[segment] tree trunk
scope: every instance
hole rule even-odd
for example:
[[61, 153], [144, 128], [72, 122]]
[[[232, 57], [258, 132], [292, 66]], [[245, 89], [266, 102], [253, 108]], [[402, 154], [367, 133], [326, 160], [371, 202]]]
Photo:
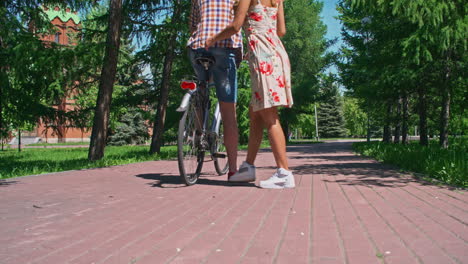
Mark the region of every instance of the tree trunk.
[[451, 98], [450, 75], [450, 68], [449, 64], [450, 60], [450, 54], [447, 57], [447, 62], [442, 90], [442, 106], [440, 120], [440, 139], [439, 143], [441, 148], [447, 149], [449, 145], [448, 138], [448, 131], [450, 119], [450, 106]]
[[426, 146], [428, 146], [427, 122], [427, 104], [426, 91], [423, 87], [422, 85], [418, 87], [419, 106], [418, 104], [419, 120], [420, 144]]
[[408, 124], [409, 115], [408, 108], [409, 104], [408, 95], [406, 92], [403, 96], [402, 101], [402, 112], [403, 110], [402, 117], [402, 144], [408, 144], [409, 142], [408, 133], [409, 129]]
[[106, 46], [99, 86], [99, 91], [96, 105], [91, 138], [88, 156], [88, 160], [100, 160], [104, 155], [104, 151], [106, 143], [110, 113], [110, 108], [117, 67], [120, 44], [121, 29], [122, 21], [122, 0], [111, 0], [110, 3], [108, 29], [106, 42]]
[[22, 130], [18, 129], [18, 152], [21, 152], [21, 131]]
[[[2, 142], [2, 152], [4, 149], [4, 140], [7, 136], [7, 130], [5, 126], [4, 127], [3, 108], [3, 104], [4, 106], [3, 99], [4, 101], [3, 87], [7, 88], [4, 90], [8, 91], [9, 84], [8, 77], [6, 73], [5, 65], [0, 65], [0, 138]], [[0, 35], [0, 46], [1, 48], [5, 48], [5, 46], [2, 38]]]
[[399, 98], [397, 104], [396, 114], [395, 123], [394, 136], [394, 140], [393, 142], [397, 144], [400, 143], [401, 127], [401, 110], [402, 100], [403, 99]]
[[387, 103], [387, 105], [385, 117], [384, 131], [383, 136], [383, 142], [388, 143], [392, 142], [391, 141], [392, 134], [391, 133], [391, 122], [392, 108], [392, 104], [390, 100]]
[[[179, 28], [172, 28], [168, 40], [168, 47], [165, 54], [163, 70], [162, 75], [161, 90], [154, 125], [152, 139], [150, 147], [150, 153], [160, 153], [161, 146], [163, 145], [163, 134], [165, 126], [165, 122], [167, 107], [169, 91], [169, 87], [171, 78], [172, 67], [175, 55], [175, 51], [177, 43], [176, 41], [178, 33]], [[174, 11], [171, 20], [172, 21], [179, 19], [182, 12], [182, 7], [180, 0], [174, 2]]]
[[[4, 97], [3, 92], [3, 88], [4, 84], [6, 86], [7, 81], [6, 74], [4, 74], [4, 70], [2, 66], [0, 66], [0, 138], [2, 141], [2, 151], [3, 149], [3, 141], [6, 136], [6, 130], [3, 123], [4, 123], [3, 118], [3, 99]], [[0, 39], [0, 46], [1, 44], [1, 37]]]
[[371, 133], [370, 118], [370, 112], [368, 109], [367, 114], [367, 129], [366, 142], [368, 142], [368, 144], [371, 140]]

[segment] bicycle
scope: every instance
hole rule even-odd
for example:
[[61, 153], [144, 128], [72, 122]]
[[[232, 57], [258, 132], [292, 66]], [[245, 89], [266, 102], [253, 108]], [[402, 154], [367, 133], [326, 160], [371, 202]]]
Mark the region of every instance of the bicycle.
[[[187, 186], [195, 184], [200, 176], [203, 165], [206, 152], [210, 152], [211, 157], [214, 162], [216, 172], [220, 175], [226, 174], [228, 170], [228, 166], [226, 150], [224, 144], [223, 129], [222, 120], [219, 107], [219, 102], [217, 102], [213, 112], [212, 102], [210, 98], [210, 86], [208, 82], [209, 78], [201, 78], [194, 80], [183, 80], [180, 87], [188, 91], [184, 96], [180, 105], [176, 111], [183, 113], [179, 122], [178, 133], [178, 162], [180, 175]], [[200, 56], [194, 60], [205, 68], [205, 77], [210, 77], [210, 66], [215, 63], [214, 57]]]

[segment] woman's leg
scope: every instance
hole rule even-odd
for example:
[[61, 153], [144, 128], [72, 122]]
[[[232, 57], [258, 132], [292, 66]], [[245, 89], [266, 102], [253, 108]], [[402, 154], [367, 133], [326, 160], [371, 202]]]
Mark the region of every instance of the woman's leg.
[[261, 115], [263, 122], [267, 129], [272, 151], [273, 151], [274, 157], [278, 168], [283, 168], [289, 170], [286, 154], [286, 143], [282, 127], [279, 120], [278, 111], [276, 107], [272, 107], [264, 110], [258, 111]]
[[252, 110], [252, 107], [249, 108], [250, 125], [248, 145], [248, 150], [247, 155], [246, 162], [252, 165], [254, 164], [255, 160], [263, 138], [263, 130], [264, 126], [262, 120], [262, 119], [259, 113]]

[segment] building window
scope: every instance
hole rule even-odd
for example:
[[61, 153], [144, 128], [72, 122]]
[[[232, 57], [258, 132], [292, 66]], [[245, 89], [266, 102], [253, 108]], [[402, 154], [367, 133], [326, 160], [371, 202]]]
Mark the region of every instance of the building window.
[[60, 33], [57, 32], [55, 35], [55, 40], [54, 38], [55, 43], [59, 43], [60, 39]]

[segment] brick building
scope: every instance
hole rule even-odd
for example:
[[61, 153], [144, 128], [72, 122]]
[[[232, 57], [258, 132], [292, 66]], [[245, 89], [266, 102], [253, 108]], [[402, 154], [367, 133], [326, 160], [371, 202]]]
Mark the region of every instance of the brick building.
[[[77, 13], [68, 8], [63, 9], [58, 6], [52, 7], [43, 7], [45, 13], [47, 17], [56, 28], [58, 30], [53, 34], [40, 36], [40, 39], [46, 42], [54, 42], [58, 44], [67, 46], [76, 45], [78, 39], [77, 37], [81, 27], [81, 21]], [[71, 126], [66, 123], [61, 123], [58, 121], [49, 124], [40, 119], [36, 127], [32, 132], [22, 134], [27, 137], [40, 138], [42, 142], [54, 143], [61, 142], [73, 142], [88, 141], [91, 134], [91, 129], [89, 128], [82, 129]], [[68, 111], [74, 110], [74, 100], [71, 99], [74, 93], [72, 89], [68, 94], [57, 103], [54, 107], [65, 112]]]

